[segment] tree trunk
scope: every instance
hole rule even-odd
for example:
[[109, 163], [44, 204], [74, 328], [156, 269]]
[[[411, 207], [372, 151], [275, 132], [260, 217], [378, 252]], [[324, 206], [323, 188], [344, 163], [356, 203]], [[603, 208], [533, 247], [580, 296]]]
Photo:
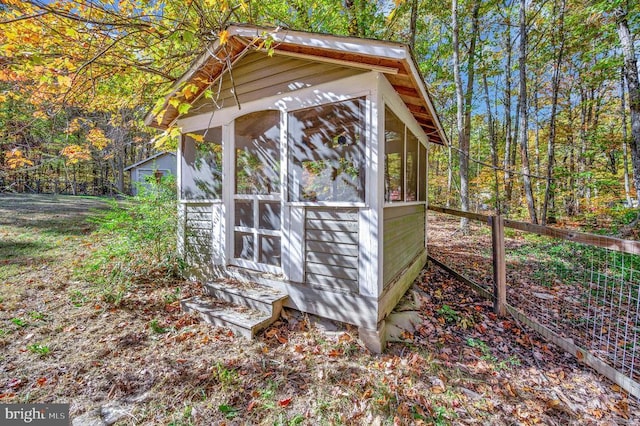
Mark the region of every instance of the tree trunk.
[[528, 149], [528, 133], [527, 89], [526, 70], [527, 36], [526, 9], [526, 0], [520, 0], [520, 17], [519, 22], [520, 26], [519, 61], [519, 91], [520, 89], [518, 106], [519, 110], [519, 126], [518, 135], [522, 165], [523, 179], [523, 183], [528, 210], [531, 223], [537, 224], [537, 218], [530, 176], [530, 169]]
[[633, 168], [633, 179], [636, 192], [636, 197], [640, 200], [640, 154], [638, 150], [640, 147], [640, 85], [638, 74], [637, 60], [635, 54], [633, 36], [630, 31], [627, 19], [627, 10], [620, 7], [615, 10], [617, 27], [624, 58], [624, 71], [627, 84], [627, 89], [629, 96], [629, 103], [631, 127], [631, 133], [630, 144]]
[[499, 183], [498, 166], [497, 143], [497, 139], [495, 130], [495, 126], [490, 101], [486, 70], [483, 74], [483, 83], [485, 94], [485, 98], [487, 113], [487, 124], [490, 142], [491, 156], [492, 165], [494, 177], [494, 195], [495, 199], [494, 206], [496, 215], [500, 215], [501, 210], [500, 205]]
[[629, 173], [628, 158], [628, 152], [627, 141], [628, 137], [626, 113], [625, 88], [624, 66], [621, 73], [620, 97], [621, 103], [622, 129], [622, 140], [623, 162], [624, 185], [625, 189], [625, 195], [628, 208], [633, 206], [631, 197]]
[[418, 8], [419, 4], [418, 0], [412, 0], [411, 10], [410, 23], [410, 32], [409, 45], [411, 50], [415, 52], [415, 43], [417, 28]]
[[357, 11], [356, 4], [354, 0], [346, 0], [344, 4], [349, 20], [348, 29], [348, 34], [351, 36], [359, 36], [359, 29], [357, 15]]
[[[453, 184], [453, 157], [451, 143], [447, 147], [448, 172], [447, 173], [447, 184], [446, 203], [446, 207], [450, 209], [451, 203], [451, 196]], [[453, 140], [453, 138], [450, 139]]]
[[[479, 27], [479, 16], [480, 0], [475, 0], [473, 8], [471, 38], [468, 51], [467, 72], [467, 82], [466, 93], [463, 93], [463, 86], [460, 69], [460, 35], [458, 15], [457, 11], [458, 7], [457, 0], [452, 0], [452, 9], [453, 43], [454, 75], [456, 90], [457, 113], [456, 118], [459, 146], [460, 199], [462, 211], [469, 211], [469, 160], [471, 125], [471, 106], [473, 95], [473, 89], [475, 62], [475, 50]], [[463, 234], [467, 235], [469, 231], [468, 218], [461, 218], [460, 227]]]
[[505, 194], [503, 206], [506, 214], [509, 209], [512, 197], [512, 183], [511, 170], [512, 164], [511, 160], [512, 142], [511, 100], [511, 50], [512, 46], [511, 37], [511, 23], [507, 14], [505, 41], [506, 60], [505, 63], [505, 77], [504, 98], [505, 148], [503, 164], [504, 174], [504, 182]]
[[[558, 50], [553, 66], [552, 83], [552, 99], [549, 126], [549, 132], [547, 150], [547, 164], [545, 194], [541, 218], [542, 225], [546, 225], [549, 212], [549, 208], [552, 204], [554, 195], [553, 178], [553, 172], [555, 157], [556, 120], [559, 90], [560, 76], [560, 69], [563, 59], [565, 38], [564, 31], [564, 17], [566, 6], [566, 0], [562, 0], [558, 20], [558, 32], [560, 39]], [[555, 39], [551, 41], [555, 46]]]
[[[456, 126], [459, 149], [460, 198], [461, 206], [461, 210], [468, 211], [468, 158], [469, 152], [468, 147], [464, 138], [464, 99], [462, 82], [460, 68], [460, 45], [459, 38], [458, 5], [457, 0], [452, 0], [452, 24], [453, 62], [456, 98]], [[465, 236], [468, 232], [468, 219], [462, 218], [460, 222], [460, 227]]]

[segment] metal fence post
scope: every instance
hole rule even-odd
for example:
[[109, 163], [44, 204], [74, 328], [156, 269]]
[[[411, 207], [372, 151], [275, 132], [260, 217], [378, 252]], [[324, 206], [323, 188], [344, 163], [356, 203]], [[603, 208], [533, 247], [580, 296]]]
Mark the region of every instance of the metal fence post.
[[494, 311], [498, 316], [503, 317], [506, 315], [506, 264], [504, 238], [504, 221], [502, 215], [488, 217], [492, 232], [493, 264], [493, 275], [494, 281], [493, 285], [494, 295]]

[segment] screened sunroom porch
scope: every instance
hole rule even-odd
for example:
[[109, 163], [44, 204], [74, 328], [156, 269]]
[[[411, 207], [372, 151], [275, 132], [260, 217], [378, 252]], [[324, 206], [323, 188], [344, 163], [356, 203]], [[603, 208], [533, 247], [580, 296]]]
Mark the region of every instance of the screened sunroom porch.
[[[383, 340], [384, 319], [426, 263], [427, 144], [445, 139], [410, 56], [402, 45], [310, 34], [298, 33], [289, 41], [299, 48], [311, 45], [314, 55], [284, 52], [270, 56], [258, 50], [240, 51], [231, 71], [221, 69], [214, 86], [220, 88], [215, 106], [205, 96], [192, 100], [190, 112], [173, 118], [182, 130], [178, 171], [180, 218], [179, 245], [195, 277], [205, 282], [229, 278], [245, 280], [286, 293], [286, 306], [359, 326], [362, 337], [368, 334], [373, 342]], [[386, 52], [393, 57], [382, 66], [323, 57], [342, 48], [346, 41], [370, 55]], [[416, 87], [398, 90], [399, 84]], [[246, 28], [237, 29], [240, 38]], [[286, 36], [278, 47], [287, 45]], [[396, 64], [396, 71], [386, 65]]]

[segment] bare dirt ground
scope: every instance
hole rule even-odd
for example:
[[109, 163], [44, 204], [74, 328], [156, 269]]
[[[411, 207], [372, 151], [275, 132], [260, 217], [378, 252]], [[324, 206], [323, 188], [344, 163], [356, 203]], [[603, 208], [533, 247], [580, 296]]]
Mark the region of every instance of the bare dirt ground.
[[91, 209], [104, 207], [102, 200], [92, 198], [0, 195], [0, 403], [69, 402], [74, 424], [198, 424], [310, 424], [494, 424], [607, 425], [640, 423], [640, 408], [619, 389], [514, 322], [495, 318], [488, 303], [435, 267], [427, 267], [409, 294], [418, 318], [413, 331], [403, 333], [404, 343], [391, 343], [384, 355], [372, 355], [357, 342], [357, 332], [348, 326], [318, 327], [313, 319], [290, 311], [252, 343], [234, 336], [227, 330], [214, 328], [180, 312], [175, 295], [183, 297], [199, 292], [199, 284], [150, 276], [131, 285], [118, 306], [105, 302], [100, 289], [77, 272], [88, 261], [100, 238], [86, 220]]

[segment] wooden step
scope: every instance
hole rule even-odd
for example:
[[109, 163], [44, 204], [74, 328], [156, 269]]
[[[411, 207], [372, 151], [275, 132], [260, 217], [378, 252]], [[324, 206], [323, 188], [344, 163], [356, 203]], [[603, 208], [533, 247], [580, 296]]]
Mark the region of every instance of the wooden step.
[[221, 300], [260, 311], [274, 316], [274, 320], [278, 318], [283, 305], [288, 296], [284, 293], [263, 285], [248, 281], [243, 281], [232, 279], [221, 279], [214, 282], [209, 282], [204, 285], [204, 292], [208, 295]]
[[184, 312], [190, 312], [199, 313], [204, 320], [212, 325], [229, 328], [236, 333], [250, 339], [254, 337], [259, 331], [267, 327], [279, 317], [279, 311], [277, 317], [271, 313], [267, 313], [244, 306], [206, 296], [197, 296], [181, 301], [181, 307]]

